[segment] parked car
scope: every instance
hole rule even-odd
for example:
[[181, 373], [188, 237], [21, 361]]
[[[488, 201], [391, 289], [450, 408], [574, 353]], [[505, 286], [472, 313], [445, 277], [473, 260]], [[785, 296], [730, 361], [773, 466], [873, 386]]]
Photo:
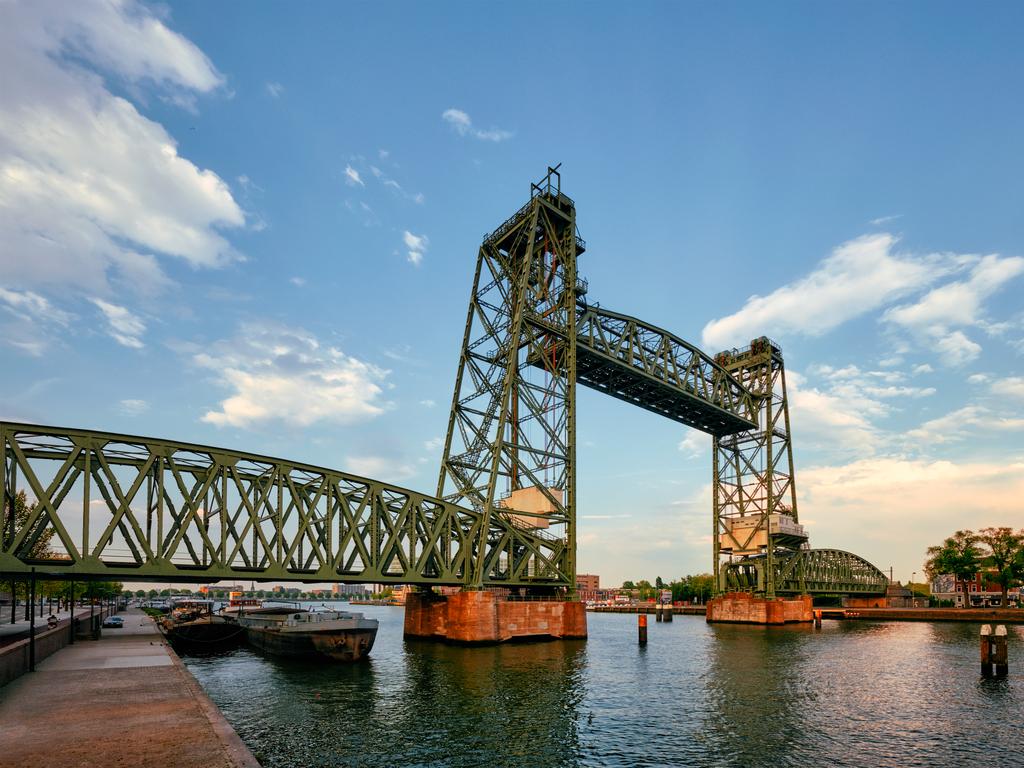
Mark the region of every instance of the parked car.
[[119, 616], [110, 616], [104, 620], [102, 626], [105, 628], [123, 628], [124, 623], [124, 619]]

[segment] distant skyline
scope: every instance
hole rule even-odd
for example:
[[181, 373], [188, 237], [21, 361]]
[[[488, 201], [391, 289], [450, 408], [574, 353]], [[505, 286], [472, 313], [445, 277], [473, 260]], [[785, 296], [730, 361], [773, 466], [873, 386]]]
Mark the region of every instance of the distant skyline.
[[[588, 247], [578, 266], [595, 302], [666, 328], [712, 353], [766, 334], [783, 347], [790, 391], [799, 513], [815, 547], [847, 548], [903, 581], [922, 569], [926, 548], [960, 528], [1024, 524], [1024, 251], [1020, 196], [1024, 6], [1012, 3], [737, 3], [297, 4], [109, 2], [0, 2], [0, 360], [0, 418], [156, 436], [290, 458], [434, 493], [476, 253], [481, 238], [526, 202], [530, 183], [558, 162]], [[582, 388], [578, 397], [579, 568], [614, 586], [626, 579], [670, 579], [711, 570], [710, 438]]]

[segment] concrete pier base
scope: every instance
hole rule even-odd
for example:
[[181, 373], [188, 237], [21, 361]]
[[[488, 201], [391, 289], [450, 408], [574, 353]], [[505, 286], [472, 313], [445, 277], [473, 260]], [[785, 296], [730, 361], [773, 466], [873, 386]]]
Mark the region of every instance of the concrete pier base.
[[760, 598], [744, 592], [728, 593], [708, 601], [706, 616], [707, 622], [759, 624], [764, 625], [776, 625], [794, 622], [811, 622], [813, 618], [812, 598], [808, 595], [791, 598], [778, 598], [772, 599]]
[[503, 642], [560, 639], [583, 639], [587, 637], [587, 623], [585, 606], [577, 601], [551, 600], [525, 601], [501, 599], [492, 592], [480, 591], [464, 591], [450, 596], [443, 596], [426, 593], [415, 593], [407, 595], [405, 609], [404, 634], [406, 638], [430, 639], [463, 644], [495, 644]]

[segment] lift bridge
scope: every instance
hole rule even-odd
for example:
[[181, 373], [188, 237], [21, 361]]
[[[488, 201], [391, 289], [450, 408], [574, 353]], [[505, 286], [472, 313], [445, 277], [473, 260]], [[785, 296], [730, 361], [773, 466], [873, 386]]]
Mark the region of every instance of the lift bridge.
[[[204, 582], [237, 579], [526, 588], [532, 593], [551, 594], [576, 587], [576, 383], [589, 387], [713, 436], [713, 559], [719, 590], [748, 590], [760, 595], [884, 593], [887, 578], [866, 560], [845, 551], [811, 549], [798, 517], [783, 361], [780, 347], [764, 337], [713, 357], [663, 329], [587, 301], [588, 284], [577, 275], [577, 259], [587, 248], [577, 230], [574, 202], [561, 191], [559, 170], [550, 168], [523, 207], [483, 240], [478, 255], [437, 487], [433, 496], [341, 471], [237, 451], [152, 438], [28, 424], [0, 423], [3, 456], [0, 578], [28, 577], [33, 571], [45, 577]], [[18, 492], [24, 491], [29, 504], [16, 504]]]

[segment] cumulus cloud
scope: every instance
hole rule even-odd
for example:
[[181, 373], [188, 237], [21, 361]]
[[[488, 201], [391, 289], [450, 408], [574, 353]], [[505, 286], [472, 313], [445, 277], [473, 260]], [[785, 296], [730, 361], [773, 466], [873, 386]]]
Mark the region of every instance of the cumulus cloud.
[[324, 346], [305, 330], [249, 324], [242, 327], [237, 337], [213, 343], [191, 357], [195, 364], [214, 372], [221, 385], [232, 392], [217, 408], [206, 411], [201, 420], [219, 426], [247, 427], [265, 422], [279, 422], [305, 427], [319, 423], [350, 424], [370, 420], [382, 414], [390, 405], [382, 400], [383, 384], [388, 372], [351, 356], [332, 346]]
[[419, 266], [423, 259], [424, 254], [429, 245], [429, 240], [426, 235], [415, 235], [406, 229], [403, 234], [403, 241], [407, 249], [407, 260], [415, 266]]
[[469, 115], [462, 110], [451, 108], [442, 112], [442, 118], [459, 136], [470, 136], [480, 140], [498, 143], [513, 137], [513, 133], [504, 129], [492, 128], [483, 130], [475, 127]]
[[710, 456], [711, 441], [708, 436], [694, 429], [688, 429], [684, 437], [678, 444], [677, 448], [688, 459], [694, 459]]
[[105, 295], [111, 276], [135, 291], [155, 293], [170, 284], [155, 256], [176, 257], [195, 267], [219, 267], [241, 257], [221, 234], [223, 229], [244, 226], [245, 217], [226, 184], [215, 172], [202, 169], [178, 154], [176, 142], [161, 125], [141, 115], [131, 102], [108, 91], [104, 77], [128, 83], [133, 94], [149, 87], [170, 102], [190, 106], [196, 95], [211, 93], [225, 81], [201, 50], [135, 1], [105, 3], [7, 3], [0, 31], [0, 70], [18, 73], [0, 89], [0, 238], [5, 246], [0, 257], [0, 281], [25, 288], [70, 286]]
[[745, 343], [761, 334], [780, 335], [794, 333], [818, 337], [847, 321], [884, 306], [933, 282], [955, 266], [950, 258], [938, 255], [915, 256], [893, 252], [897, 240], [891, 233], [861, 236], [839, 246], [809, 274], [764, 296], [752, 296], [738, 312], [709, 322], [703, 329], [703, 341], [706, 348], [719, 349]]
[[978, 405], [968, 405], [953, 411], [945, 415], [925, 422], [919, 427], [908, 432], [907, 437], [926, 447], [933, 445], [955, 442], [963, 439], [976, 431], [993, 432], [1008, 432], [1024, 430], [1024, 418], [997, 413], [984, 406]]
[[996, 395], [1016, 398], [1024, 400], [1024, 377], [1008, 377], [991, 383], [991, 392]]
[[818, 521], [811, 533], [812, 546], [851, 549], [883, 568], [893, 563], [906, 579], [914, 569], [920, 574], [926, 548], [966, 524], [970, 527], [1007, 525], [1017, 528], [1020, 524], [1020, 499], [1024, 497], [1024, 462], [948, 461], [879, 457], [861, 459], [845, 465], [807, 467], [798, 471], [801, 517]]
[[126, 308], [94, 297], [91, 302], [102, 312], [107, 322], [107, 332], [115, 341], [126, 347], [138, 349], [145, 346], [140, 337], [145, 333], [146, 327], [143, 321]]
[[982, 327], [986, 332], [997, 333], [1005, 329], [1005, 324], [989, 324], [984, 317], [984, 302], [1024, 271], [1024, 258], [986, 255], [975, 262], [967, 279], [949, 282], [931, 290], [916, 302], [891, 308], [883, 315], [883, 320], [908, 331], [921, 342], [929, 344], [939, 351], [944, 362], [953, 365], [961, 365], [977, 358], [982, 348], [959, 328]]

